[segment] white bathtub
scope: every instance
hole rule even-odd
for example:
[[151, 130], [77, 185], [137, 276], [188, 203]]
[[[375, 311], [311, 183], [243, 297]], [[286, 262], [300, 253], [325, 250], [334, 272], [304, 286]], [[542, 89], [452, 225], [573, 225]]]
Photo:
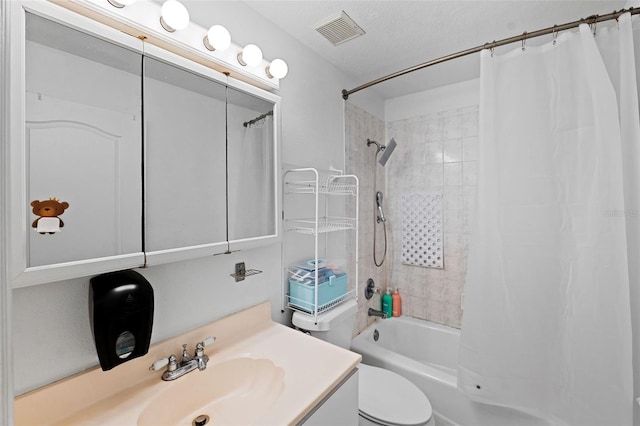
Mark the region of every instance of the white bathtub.
[[[456, 370], [460, 330], [409, 317], [378, 320], [353, 340], [351, 349], [363, 356], [363, 363], [384, 368], [395, 372], [407, 378], [419, 387], [429, 399], [434, 411], [437, 426], [449, 425], [460, 426], [531, 426], [550, 425], [549, 422], [512, 409], [483, 404], [472, 401], [456, 387]], [[376, 329], [378, 333], [378, 341], [373, 340]]]

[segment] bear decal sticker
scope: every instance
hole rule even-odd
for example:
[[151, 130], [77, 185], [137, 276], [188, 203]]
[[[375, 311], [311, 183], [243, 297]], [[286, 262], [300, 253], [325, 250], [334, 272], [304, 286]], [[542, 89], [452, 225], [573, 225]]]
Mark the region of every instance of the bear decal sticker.
[[33, 221], [32, 226], [35, 230], [37, 232], [41, 234], [54, 234], [61, 231], [61, 229], [64, 225], [64, 222], [59, 218], [69, 206], [69, 202], [60, 202], [55, 198], [49, 198], [51, 199], [41, 201], [35, 200], [31, 202], [32, 209], [32, 213], [39, 217]]

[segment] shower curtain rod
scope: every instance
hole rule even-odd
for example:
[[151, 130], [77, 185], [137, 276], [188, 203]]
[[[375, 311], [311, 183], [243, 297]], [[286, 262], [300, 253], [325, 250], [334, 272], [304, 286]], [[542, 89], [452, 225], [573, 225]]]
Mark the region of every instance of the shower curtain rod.
[[268, 112], [257, 117], [256, 118], [249, 121], [243, 123], [244, 128], [245, 127], [249, 127], [247, 126], [252, 125], [261, 120], [269, 116], [273, 115], [273, 111], [268, 111]]
[[640, 8], [635, 8], [631, 7], [603, 15], [594, 15], [575, 21], [531, 32], [524, 32], [523, 34], [495, 41], [435, 59], [388, 75], [369, 82], [350, 90], [342, 89], [342, 96], [345, 101], [350, 95], [357, 92], [383, 82], [415, 71], [475, 53], [479, 52], [485, 49], [493, 49], [497, 47], [521, 41], [545, 35], [554, 34], [554, 39], [558, 32], [575, 28], [584, 23], [594, 25], [598, 22], [606, 21], [616, 19], [621, 15], [628, 12], [632, 15], [640, 14]]

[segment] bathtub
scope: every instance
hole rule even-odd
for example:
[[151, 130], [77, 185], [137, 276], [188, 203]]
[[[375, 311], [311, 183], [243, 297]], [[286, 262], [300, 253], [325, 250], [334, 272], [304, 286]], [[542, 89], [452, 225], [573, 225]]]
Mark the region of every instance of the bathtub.
[[[457, 389], [456, 369], [460, 331], [457, 329], [409, 317], [401, 317], [378, 320], [352, 340], [351, 350], [362, 355], [363, 363], [384, 368], [395, 372], [405, 377], [418, 386], [429, 399], [433, 408], [437, 426], [531, 426], [552, 425], [547, 421], [516, 410], [479, 403], [472, 401], [463, 393]], [[378, 334], [378, 339], [374, 341], [374, 334]]]

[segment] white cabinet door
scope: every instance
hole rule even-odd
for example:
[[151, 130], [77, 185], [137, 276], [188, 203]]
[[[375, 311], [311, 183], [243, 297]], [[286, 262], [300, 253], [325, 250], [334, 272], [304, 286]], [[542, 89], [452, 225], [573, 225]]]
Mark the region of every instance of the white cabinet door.
[[146, 181], [145, 198], [145, 248], [149, 264], [181, 260], [181, 256], [192, 257], [223, 252], [227, 249], [226, 216], [226, 147], [225, 106], [226, 88], [221, 84], [205, 77], [176, 66], [145, 56], [144, 79]]
[[[141, 64], [140, 41], [129, 38], [123, 43], [105, 41], [111, 38], [122, 40], [119, 36], [45, 4], [34, 4], [42, 15], [21, 10], [16, 33], [25, 36], [11, 48], [24, 61], [17, 61], [13, 76], [23, 89], [11, 98], [17, 112], [12, 127], [11, 151], [14, 156], [11, 165], [12, 192], [11, 267], [14, 287], [30, 285], [144, 265], [142, 238], [142, 207]], [[67, 21], [73, 26], [60, 24]]]
[[[29, 237], [29, 251], [28, 266], [32, 267], [133, 253], [141, 251], [141, 174], [140, 117], [71, 102], [39, 94], [27, 93], [26, 143], [28, 154], [28, 199], [32, 208], [28, 220], [32, 227]], [[68, 207], [58, 216], [54, 216], [61, 226], [56, 229], [38, 229], [45, 218], [35, 212], [47, 214], [39, 206], [55, 205], [50, 198], [58, 198], [58, 206], [67, 203]]]
[[242, 247], [243, 242], [255, 243], [261, 239], [272, 239], [277, 237], [277, 191], [278, 186], [277, 137], [277, 103], [275, 98], [269, 100], [241, 90], [229, 88], [227, 107], [227, 147], [229, 162], [228, 178], [229, 194], [229, 238], [232, 247]]
[[350, 377], [316, 408], [314, 412], [301, 423], [307, 426], [352, 426], [358, 424], [358, 373], [357, 371]]

